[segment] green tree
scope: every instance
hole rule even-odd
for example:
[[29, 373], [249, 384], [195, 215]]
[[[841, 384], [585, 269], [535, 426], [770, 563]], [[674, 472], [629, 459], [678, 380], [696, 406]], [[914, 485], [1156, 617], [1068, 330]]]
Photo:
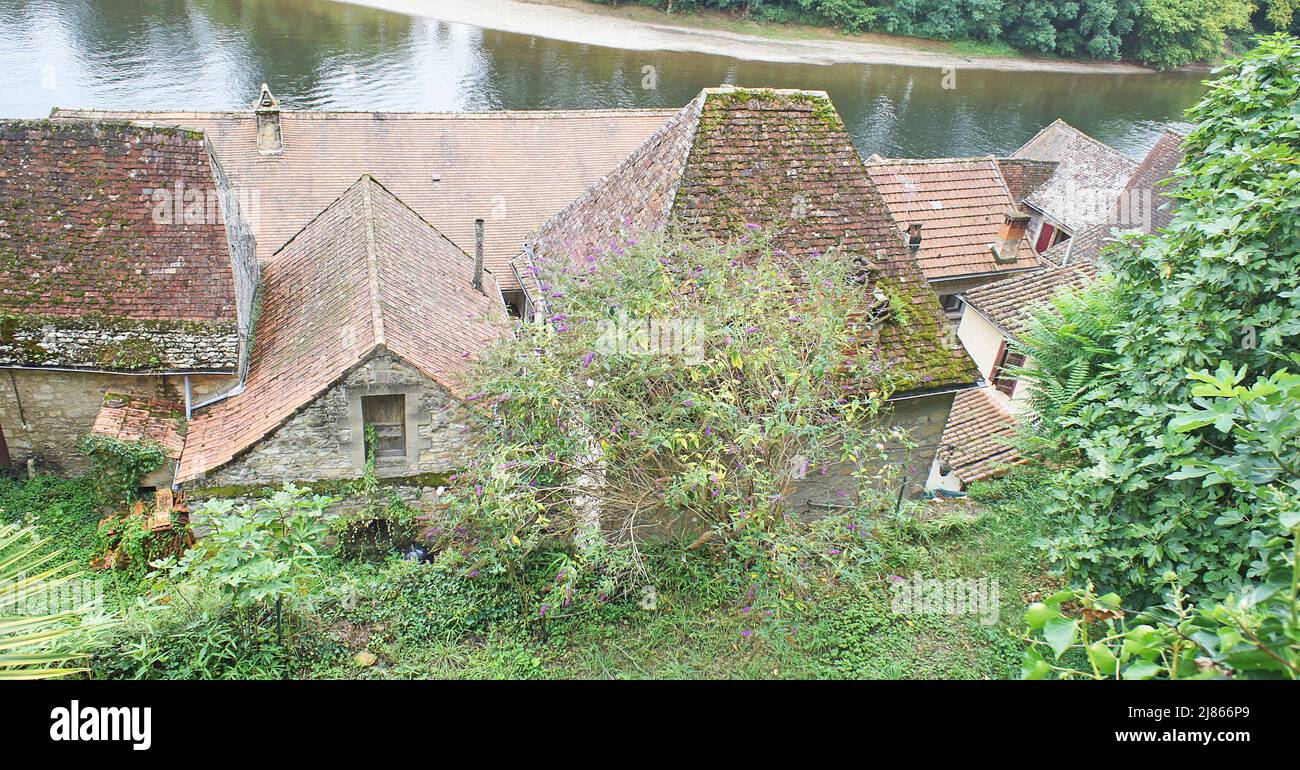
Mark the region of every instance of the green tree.
[[[1294, 111], [1300, 84], [1300, 41], [1276, 35], [1230, 65], [1188, 117], [1197, 124], [1186, 140], [1187, 160], [1177, 172], [1177, 212], [1168, 230], [1151, 237], [1126, 236], [1109, 257], [1115, 278], [1113, 292], [1120, 319], [1104, 337], [1111, 342], [1090, 363], [1099, 373], [1066, 422], [1052, 423], [1076, 449], [1076, 468], [1064, 474], [1055, 505], [1048, 513], [1057, 517], [1061, 533], [1049, 542], [1049, 557], [1073, 575], [1141, 602], [1157, 600], [1156, 578], [1172, 571], [1193, 597], [1225, 595], [1241, 586], [1250, 565], [1250, 543], [1258, 515], [1254, 497], [1233, 486], [1203, 485], [1198, 479], [1170, 475], [1193, 460], [1210, 462], [1231, 453], [1204, 432], [1179, 432], [1174, 421], [1189, 398], [1186, 371], [1216, 366], [1221, 360], [1267, 377], [1281, 367], [1287, 355], [1300, 349], [1300, 220], [1296, 208], [1300, 170], [1300, 132]], [[1068, 381], [1069, 370], [1044, 368], [1043, 380]], [[1077, 342], [1063, 336], [1056, 341], [1062, 349]]]
[[1249, 30], [1254, 0], [1143, 0], [1137, 19], [1133, 43], [1134, 55], [1140, 62], [1164, 69], [1177, 67], [1196, 61], [1212, 61], [1223, 55], [1228, 33]]
[[[1205, 433], [1232, 446], [1216, 457], [1189, 456], [1180, 460], [1171, 478], [1200, 480], [1204, 487], [1233, 488], [1249, 505], [1223, 512], [1215, 524], [1240, 528], [1247, 519], [1251, 529], [1249, 585], [1220, 601], [1191, 606], [1172, 573], [1163, 580], [1173, 587], [1164, 606], [1142, 612], [1131, 622], [1116, 593], [1098, 597], [1091, 588], [1064, 591], [1030, 607], [1025, 616], [1030, 632], [1022, 672], [1026, 678], [1058, 677], [1108, 679], [1188, 678], [1300, 678], [1300, 375], [1284, 369], [1245, 386], [1246, 371], [1224, 363], [1214, 374], [1204, 371], [1191, 374], [1193, 404], [1182, 407], [1170, 425], [1177, 433]], [[1300, 354], [1291, 356], [1291, 364], [1300, 363]]]
[[272, 616], [278, 638], [283, 639], [282, 627], [286, 610], [293, 615], [306, 610], [320, 573], [321, 551], [328, 528], [324, 521], [324, 509], [332, 499], [310, 494], [290, 483], [270, 496], [237, 508], [231, 500], [208, 500], [196, 514], [196, 524], [211, 530], [179, 559], [171, 557], [153, 562], [153, 577], [184, 593], [184, 582], [217, 589], [235, 607], [244, 611], [251, 626]]

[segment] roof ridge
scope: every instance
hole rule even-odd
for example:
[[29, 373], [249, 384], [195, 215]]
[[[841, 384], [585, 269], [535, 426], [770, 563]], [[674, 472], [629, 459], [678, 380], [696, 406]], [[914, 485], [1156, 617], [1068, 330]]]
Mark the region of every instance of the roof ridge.
[[865, 165], [898, 165], [905, 164], [914, 165], [936, 163], [953, 163], [957, 162], [970, 163], [975, 163], [998, 160], [997, 156], [990, 154], [975, 156], [942, 157], [928, 158], [888, 158], [872, 155], [879, 160], [864, 159]]
[[1136, 163], [1139, 162], [1130, 156], [1066, 122], [1063, 119], [1059, 118], [1043, 130], [1045, 131], [1052, 126], [1058, 123], [1067, 128], [1076, 135], [1101, 148], [1115, 155]]
[[1010, 157], [1015, 157], [1022, 151], [1050, 129], [1058, 123], [1072, 129], [1074, 128], [1059, 117], [1047, 125], [1041, 128], [1029, 139], [1024, 142], [1017, 148], [1013, 150]]
[[[648, 115], [673, 115], [679, 108], [636, 107], [630, 108], [555, 109], [521, 110], [428, 111], [342, 110], [280, 110], [282, 116], [328, 119], [376, 118], [381, 119], [423, 119], [427, 120], [509, 118], [524, 119], [562, 116], [579, 117], [607, 117], [613, 115], [641, 116]], [[92, 120], [111, 120], [136, 123], [154, 118], [171, 119], [192, 117], [255, 118], [255, 110], [146, 110], [52, 107], [48, 120], [64, 121], [73, 119]], [[121, 115], [126, 114], [142, 117], [118, 118], [95, 118], [86, 116]]]
[[369, 295], [373, 332], [376, 346], [385, 346], [383, 314], [380, 297], [374, 217], [371, 196], [373, 178], [368, 174], [363, 174], [359, 181], [361, 187], [366, 254], [367, 288]]

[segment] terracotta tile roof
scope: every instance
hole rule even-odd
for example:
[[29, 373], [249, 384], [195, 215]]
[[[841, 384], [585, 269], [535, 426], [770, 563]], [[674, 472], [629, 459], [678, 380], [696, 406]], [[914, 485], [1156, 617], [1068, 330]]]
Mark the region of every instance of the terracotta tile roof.
[[185, 441], [180, 429], [185, 413], [183, 404], [161, 399], [111, 393], [105, 393], [104, 401], [91, 430], [93, 434], [103, 435], [123, 441], [136, 443], [149, 441], [160, 444], [167, 458], [174, 461], [181, 456]]
[[474, 218], [485, 218], [485, 261], [507, 290], [517, 286], [507, 262], [518, 254], [528, 234], [616, 166], [671, 116], [672, 110], [616, 110], [459, 113], [281, 112], [283, 151], [278, 155], [262, 155], [257, 151], [255, 118], [253, 112], [121, 112], [55, 110], [55, 117], [109, 116], [164, 125], [179, 125], [205, 131], [233, 187], [254, 194], [261, 205], [248, 218], [257, 238], [259, 259], [268, 260], [294, 234], [363, 174], [371, 174], [466, 252], [474, 248]]
[[226, 463], [264, 437], [378, 350], [387, 349], [457, 396], [463, 396], [461, 379], [475, 354], [504, 332], [505, 313], [497, 283], [491, 273], [485, 274], [483, 293], [472, 288], [473, 260], [378, 183], [365, 175], [292, 238], [264, 271], [262, 295], [245, 390], [194, 415], [177, 479], [185, 482]]
[[[1167, 226], [1172, 218], [1175, 206], [1168, 196], [1170, 189], [1169, 183], [1177, 166], [1184, 160], [1185, 152], [1182, 147], [1183, 136], [1167, 129], [1161, 135], [1153, 147], [1138, 165], [1125, 188], [1125, 194], [1150, 194], [1150, 204], [1144, 201], [1139, 211], [1143, 211], [1146, 204], [1150, 206], [1150, 224], [1142, 228], [1147, 232], [1154, 232]], [[1127, 223], [1122, 211], [1119, 220], [1125, 226], [1137, 226], [1137, 222]]]
[[1056, 266], [1004, 279], [980, 286], [961, 295], [967, 305], [993, 324], [1006, 335], [1016, 341], [1022, 333], [1033, 310], [1048, 302], [1063, 288], [1080, 289], [1096, 281], [1099, 274], [1098, 268], [1092, 262], [1078, 262], [1062, 267]]
[[1016, 419], [1001, 405], [998, 395], [989, 386], [957, 393], [942, 436], [940, 454], [952, 467], [963, 483], [1000, 476], [1011, 466], [1022, 464], [1026, 460], [1007, 442], [1016, 431]]
[[1038, 267], [1039, 260], [1026, 240], [1022, 240], [1015, 261], [1000, 262], [990, 249], [1008, 212], [1017, 210], [1017, 202], [1003, 180], [997, 161], [992, 158], [961, 158], [957, 159], [885, 159], [867, 163], [867, 170], [883, 197], [894, 219], [904, 231], [909, 225], [921, 223], [921, 244], [916, 254], [917, 262], [928, 280], [1003, 272], [1012, 273]]
[[1072, 232], [1078, 232], [1089, 226], [1107, 221], [1118, 198], [1138, 165], [1137, 161], [1072, 127], [1058, 119], [1046, 127], [1012, 154], [1013, 158], [1054, 161], [1059, 164], [1050, 179], [1027, 196], [1026, 202]]
[[[149, 129], [109, 122], [0, 121], [0, 312], [6, 319], [0, 338], [0, 363], [20, 365], [162, 370], [232, 370], [237, 359], [236, 306], [230, 251], [216, 196], [217, 184], [202, 136], [172, 129]], [[180, 190], [182, 199], [165, 206], [162, 190], [171, 200]], [[202, 203], [195, 206], [184, 195], [197, 195]]]
[[1149, 234], [1168, 226], [1177, 204], [1168, 195], [1171, 189], [1167, 182], [1172, 179], [1175, 169], [1183, 160], [1185, 153], [1181, 147], [1182, 135], [1166, 130], [1138, 166], [1117, 201], [1111, 222], [1091, 226], [1049, 249], [1045, 256], [1056, 265], [1084, 261], [1096, 262], [1104, 248], [1114, 242], [1113, 231], [1135, 229]]
[[605, 251], [613, 239], [642, 229], [674, 224], [686, 232], [722, 241], [740, 236], [749, 222], [779, 234], [775, 243], [795, 259], [835, 249], [866, 265], [874, 284], [888, 287], [906, 308], [906, 323], [891, 318], [880, 331], [879, 352], [886, 363], [898, 367], [913, 390], [972, 383], [979, 378], [973, 364], [962, 348], [952, 349], [943, 344], [943, 318], [937, 300], [900, 237], [899, 230], [864, 167], [828, 97], [822, 92], [728, 89], [707, 89], [639, 150], [570, 207], [546, 223], [531, 243], [539, 260], [525, 269], [544, 269], [548, 263]]
[[610, 173], [546, 222], [529, 241], [539, 258], [579, 259], [602, 254], [620, 241], [623, 233], [641, 230], [657, 230], [669, 222], [672, 208], [699, 122], [701, 101], [698, 97], [673, 116]]

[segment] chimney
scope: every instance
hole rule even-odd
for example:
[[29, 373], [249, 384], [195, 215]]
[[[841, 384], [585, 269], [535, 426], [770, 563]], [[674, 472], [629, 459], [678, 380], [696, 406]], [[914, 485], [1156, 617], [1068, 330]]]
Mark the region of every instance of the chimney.
[[990, 245], [996, 261], [1002, 263], [1009, 263], [1017, 261], [1020, 245], [1025, 237], [1030, 217], [1016, 210], [1008, 210], [1005, 214], [1003, 222], [999, 228], [996, 242]]
[[263, 83], [258, 100], [254, 107], [256, 118], [256, 139], [258, 152], [265, 155], [277, 155], [283, 150], [279, 102], [271, 93], [267, 84]]
[[922, 223], [914, 223], [909, 225], [907, 229], [908, 245], [913, 255], [917, 252], [922, 242]]
[[478, 217], [475, 221], [475, 250], [474, 255], [475, 259], [474, 272], [472, 282], [472, 287], [483, 292], [483, 279], [484, 261], [483, 252], [484, 220]]

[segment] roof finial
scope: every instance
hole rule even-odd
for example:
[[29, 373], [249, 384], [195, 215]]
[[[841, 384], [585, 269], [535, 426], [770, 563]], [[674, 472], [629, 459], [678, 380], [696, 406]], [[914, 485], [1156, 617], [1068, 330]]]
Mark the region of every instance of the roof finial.
[[279, 110], [279, 101], [274, 97], [266, 83], [262, 83], [259, 96], [254, 108], [258, 111]]

